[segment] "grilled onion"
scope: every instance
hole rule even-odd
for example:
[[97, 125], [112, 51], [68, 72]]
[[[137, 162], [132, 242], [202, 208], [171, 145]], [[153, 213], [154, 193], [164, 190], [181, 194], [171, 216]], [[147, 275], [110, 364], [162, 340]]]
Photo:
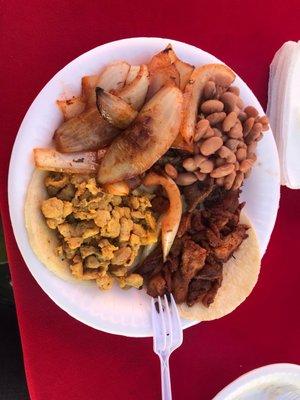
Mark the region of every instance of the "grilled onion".
[[99, 111], [102, 117], [108, 122], [117, 128], [124, 129], [128, 127], [136, 117], [138, 113], [126, 102], [122, 99], [112, 94], [107, 92], [98, 86], [96, 89], [96, 103]]
[[187, 63], [182, 61], [179, 59], [177, 59], [174, 63], [174, 64], [176, 68], [179, 73], [180, 79], [180, 84], [179, 86], [181, 90], [184, 90], [186, 86], [190, 79], [192, 73], [195, 68], [195, 67]]
[[140, 66], [138, 64], [137, 66], [133, 65], [132, 67], [131, 65], [125, 82], [125, 85], [129, 85], [137, 76], [140, 70]]
[[88, 110], [73, 118], [63, 123], [56, 131], [54, 135], [54, 140], [58, 150], [65, 153], [82, 151], [95, 150], [103, 147], [111, 143], [114, 138], [120, 133], [119, 129], [110, 124], [101, 117], [96, 107], [93, 107]]
[[57, 104], [61, 111], [64, 117], [65, 122], [66, 121], [82, 113], [85, 107], [85, 103], [82, 97], [75, 97], [75, 96], [70, 99], [64, 100], [57, 100]]
[[97, 170], [99, 165], [98, 162], [99, 160], [96, 152], [87, 152], [68, 154], [60, 153], [53, 149], [41, 148], [37, 148], [33, 150], [35, 166], [39, 169], [49, 171], [69, 173], [95, 173]]
[[161, 221], [162, 243], [163, 257], [165, 262], [168, 254], [171, 248], [177, 233], [181, 218], [182, 214], [182, 203], [179, 190], [176, 184], [170, 177], [166, 176], [162, 176], [152, 172], [151, 172], [146, 175], [143, 181], [144, 186], [148, 186], [161, 185], [165, 190], [167, 194], [170, 203], [169, 207], [167, 211], [162, 217]]
[[142, 65], [139, 67], [139, 71], [135, 79], [118, 91], [113, 91], [116, 95], [125, 101], [135, 109], [139, 111], [143, 105], [146, 97], [149, 85], [149, 76], [148, 69], [146, 65]]
[[180, 130], [183, 137], [188, 143], [192, 143], [194, 137], [196, 121], [199, 103], [203, 92], [204, 87], [207, 81], [214, 80], [220, 76], [221, 76], [228, 82], [228, 86], [234, 81], [235, 75], [229, 67], [221, 64], [207, 64], [195, 69], [191, 75], [188, 83], [185, 88], [184, 94], [183, 113], [183, 118], [181, 128]]
[[173, 86], [169, 86], [161, 89], [143, 108], [131, 126], [128, 128], [112, 143], [104, 157], [98, 172], [98, 180], [100, 184], [116, 182], [133, 177], [142, 173], [151, 167], [169, 148], [178, 134], [181, 121], [182, 111], [182, 92], [177, 88]]

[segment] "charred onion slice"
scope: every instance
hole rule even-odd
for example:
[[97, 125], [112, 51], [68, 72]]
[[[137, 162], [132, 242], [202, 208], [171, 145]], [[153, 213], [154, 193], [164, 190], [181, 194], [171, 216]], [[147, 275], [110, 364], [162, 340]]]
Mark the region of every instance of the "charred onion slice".
[[131, 178], [144, 172], [150, 168], [170, 147], [177, 135], [181, 124], [182, 102], [182, 93], [178, 88], [169, 86], [161, 89], [143, 108], [131, 126], [125, 130], [122, 134], [114, 140], [104, 157], [98, 172], [98, 180], [100, 184], [111, 183]]
[[119, 61], [112, 63], [105, 67], [101, 74], [95, 80], [90, 78], [91, 89], [88, 96], [88, 106], [95, 106], [96, 102], [95, 87], [98, 86], [109, 92], [112, 90], [117, 90], [121, 89], [124, 85], [130, 68], [130, 66], [127, 62], [123, 61]]
[[112, 94], [107, 92], [98, 86], [96, 89], [96, 103], [99, 111], [102, 117], [108, 122], [117, 128], [124, 129], [128, 127], [136, 117], [138, 113], [124, 100]]
[[98, 162], [99, 160], [96, 152], [86, 152], [70, 154], [66, 154], [60, 153], [53, 149], [49, 149], [37, 148], [33, 150], [34, 156], [34, 161], [37, 168], [42, 170], [59, 172], [70, 173], [95, 173], [97, 170], [99, 165]]
[[190, 79], [191, 75], [195, 68], [195, 67], [188, 63], [184, 62], [179, 59], [177, 59], [174, 63], [174, 65], [179, 73], [180, 79], [180, 84], [179, 86], [181, 90], [184, 90], [186, 86]]
[[107, 66], [100, 75], [98, 80], [96, 86], [100, 87], [109, 92], [112, 90], [117, 90], [121, 89], [124, 85], [130, 68], [130, 66], [127, 62], [123, 61], [117, 61]]
[[142, 65], [139, 67], [139, 71], [135, 79], [118, 91], [114, 91], [115, 94], [122, 99], [127, 103], [133, 107], [134, 109], [139, 111], [143, 105], [146, 97], [149, 85], [149, 76], [148, 69], [146, 65]]
[[194, 153], [194, 145], [191, 143], [187, 143], [180, 134], [178, 134], [171, 147], [175, 149], [186, 151], [192, 153]]
[[115, 137], [120, 133], [119, 129], [113, 126], [103, 119], [95, 106], [77, 116], [63, 123], [56, 131], [54, 135], [54, 139], [57, 149], [62, 152], [69, 153], [82, 151], [95, 150], [110, 144]]
[[165, 49], [158, 53], [153, 56], [149, 63], [148, 68], [149, 66], [149, 71], [152, 72], [157, 69], [164, 68], [174, 63], [177, 59], [177, 57], [173, 49], [171, 44], [169, 44]]
[[83, 98], [86, 103], [86, 107], [88, 108], [94, 105], [96, 105], [91, 102], [93, 101], [95, 88], [99, 77], [98, 75], [92, 75], [88, 76], [84, 76], [81, 81], [82, 92], [82, 96]]
[[168, 196], [170, 204], [168, 211], [164, 214], [161, 221], [162, 243], [163, 257], [165, 262], [168, 254], [171, 248], [177, 233], [181, 218], [182, 214], [182, 203], [179, 190], [176, 184], [170, 177], [166, 176], [162, 176], [152, 172], [151, 172], [143, 179], [143, 184], [146, 186], [162, 185], [165, 190]]
[[125, 82], [125, 85], [129, 85], [137, 76], [140, 70], [140, 66], [138, 65], [131, 65]]
[[191, 75], [190, 79], [185, 88], [184, 94], [183, 113], [183, 118], [180, 131], [184, 139], [190, 144], [193, 140], [199, 103], [203, 92], [204, 87], [207, 81], [214, 80], [220, 76], [224, 79], [222, 80], [228, 82], [228, 86], [234, 81], [235, 75], [229, 67], [221, 64], [207, 64], [195, 69]]
[[155, 93], [156, 93], [165, 85], [174, 85], [178, 87], [179, 87], [180, 79], [179, 73], [175, 66], [173, 65], [169, 65], [168, 67], [162, 68], [155, 71], [150, 75], [150, 81], [149, 88], [147, 94], [147, 99], [151, 99]]
[[64, 117], [65, 122], [66, 121], [78, 115], [84, 111], [85, 105], [84, 99], [80, 96], [81, 97], [75, 97], [75, 96], [71, 98], [66, 100], [57, 100], [57, 104], [61, 111]]
[[171, 84], [175, 85], [179, 87], [180, 81], [180, 76], [178, 71], [173, 63], [177, 60], [177, 57], [170, 44], [164, 50], [157, 54], [153, 56], [148, 66], [150, 76], [150, 80], [149, 87], [147, 95], [147, 101], [162, 87], [167, 84]]
[[96, 85], [103, 88], [107, 91], [118, 90], [124, 86], [130, 67], [128, 63], [124, 61], [117, 61], [106, 66], [100, 75]]

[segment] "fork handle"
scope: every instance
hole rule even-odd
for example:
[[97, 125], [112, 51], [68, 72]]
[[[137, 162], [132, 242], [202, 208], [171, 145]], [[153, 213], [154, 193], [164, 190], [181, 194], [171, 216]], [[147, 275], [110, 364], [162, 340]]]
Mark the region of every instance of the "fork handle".
[[169, 355], [165, 355], [167, 356], [160, 356], [161, 374], [161, 384], [162, 396], [162, 400], [172, 400], [171, 383], [170, 378], [169, 359]]

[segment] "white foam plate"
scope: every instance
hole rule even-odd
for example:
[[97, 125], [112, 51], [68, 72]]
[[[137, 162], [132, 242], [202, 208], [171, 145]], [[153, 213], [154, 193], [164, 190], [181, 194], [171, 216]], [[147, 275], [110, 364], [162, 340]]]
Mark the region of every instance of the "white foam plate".
[[[277, 400], [281, 399], [288, 400], [289, 398], [294, 399], [300, 399], [300, 367], [299, 365], [283, 363], [265, 366], [246, 373], [230, 384], [226, 387], [213, 398], [213, 400]], [[291, 397], [286, 396], [289, 393]]]
[[[79, 95], [81, 88], [81, 76], [98, 73], [105, 65], [113, 61], [123, 59], [133, 64], [140, 64], [148, 61], [153, 54], [163, 49], [170, 42], [180, 58], [197, 66], [207, 63], [222, 62], [210, 54], [191, 45], [169, 39], [155, 38], [130, 38], [106, 44], [88, 51], [71, 62], [55, 75], [40, 92], [30, 107], [21, 125], [15, 141], [10, 163], [8, 185], [9, 206], [12, 225], [18, 246], [31, 273], [41, 287], [57, 305], [78, 320], [94, 328], [111, 333], [136, 337], [151, 336], [150, 301], [145, 292], [135, 290], [123, 291], [116, 287], [108, 293], [100, 292], [94, 284], [69, 283], [59, 279], [44, 267], [34, 254], [29, 244], [25, 227], [23, 210], [26, 191], [33, 172], [32, 148], [49, 146], [54, 131], [63, 120], [55, 102], [63, 95]], [[246, 211], [252, 220], [258, 234], [261, 252], [263, 255], [267, 247], [277, 214], [279, 199], [279, 165], [277, 151], [272, 132], [268, 132], [259, 144], [258, 161], [251, 175], [244, 187], [242, 198], [247, 201]], [[263, 111], [257, 99], [247, 85], [238, 76], [235, 83], [241, 90], [241, 96], [246, 105], [254, 105], [262, 114]], [[184, 328], [194, 325], [196, 322], [181, 320]]]

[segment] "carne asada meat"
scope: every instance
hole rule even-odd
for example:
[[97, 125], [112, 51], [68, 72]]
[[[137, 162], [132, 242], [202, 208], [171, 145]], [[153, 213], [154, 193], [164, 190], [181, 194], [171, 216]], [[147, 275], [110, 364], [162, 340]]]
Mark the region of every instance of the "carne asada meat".
[[218, 289], [221, 285], [222, 279], [222, 263], [217, 262], [210, 256], [208, 256], [207, 262], [201, 270], [194, 279], [190, 282], [187, 298], [187, 305], [191, 306], [197, 302], [201, 301], [205, 306], [209, 306], [213, 301]]
[[161, 246], [157, 246], [135, 269], [135, 272], [142, 275], [144, 278], [148, 279], [152, 276], [160, 272], [163, 266], [163, 257], [162, 250]]
[[244, 225], [240, 224], [242, 225], [238, 225], [234, 231], [225, 237], [222, 241], [221, 245], [215, 248], [214, 247], [213, 253], [216, 259], [224, 263], [227, 262], [232, 255], [238, 248], [243, 241], [243, 240], [247, 238], [248, 236], [246, 232], [248, 228], [248, 226]]
[[162, 273], [159, 273], [155, 275], [148, 281], [147, 288], [147, 292], [151, 297], [155, 297], [162, 296], [166, 293], [167, 286], [166, 288], [166, 281], [163, 276]]
[[199, 204], [203, 203], [204, 200], [210, 195], [213, 190], [214, 186], [213, 185], [213, 180], [209, 180], [206, 182], [198, 182], [198, 181], [191, 185], [183, 187], [183, 191], [184, 197], [188, 207], [188, 211], [192, 212], [193, 211], [194, 211]]
[[177, 237], [180, 238], [188, 231], [190, 230], [191, 226], [192, 214], [188, 212], [187, 212], [182, 215], [179, 227], [177, 233]]
[[[182, 216], [177, 235], [165, 263], [163, 259], [161, 246], [157, 247], [136, 269], [144, 278], [148, 294], [154, 297], [163, 295], [168, 292], [173, 293], [176, 302], [181, 303], [185, 302], [190, 306], [198, 302], [207, 307], [213, 302], [222, 282], [223, 264], [228, 261], [233, 254], [247, 237], [247, 226], [239, 223], [240, 213], [244, 204], [239, 202], [239, 191], [228, 191], [218, 187], [214, 188], [210, 182], [198, 183], [182, 188], [188, 209]], [[156, 200], [159, 207], [165, 198], [163, 192], [159, 192]]]
[[188, 291], [189, 284], [192, 279], [197, 273], [204, 265], [205, 260], [207, 251], [190, 239], [184, 240], [181, 264], [180, 268], [175, 272], [174, 277], [172, 281], [172, 292], [177, 303], [182, 303], [186, 300]]
[[160, 215], [165, 213], [168, 209], [170, 204], [168, 198], [167, 198], [163, 196], [156, 196], [151, 200], [152, 210]]

